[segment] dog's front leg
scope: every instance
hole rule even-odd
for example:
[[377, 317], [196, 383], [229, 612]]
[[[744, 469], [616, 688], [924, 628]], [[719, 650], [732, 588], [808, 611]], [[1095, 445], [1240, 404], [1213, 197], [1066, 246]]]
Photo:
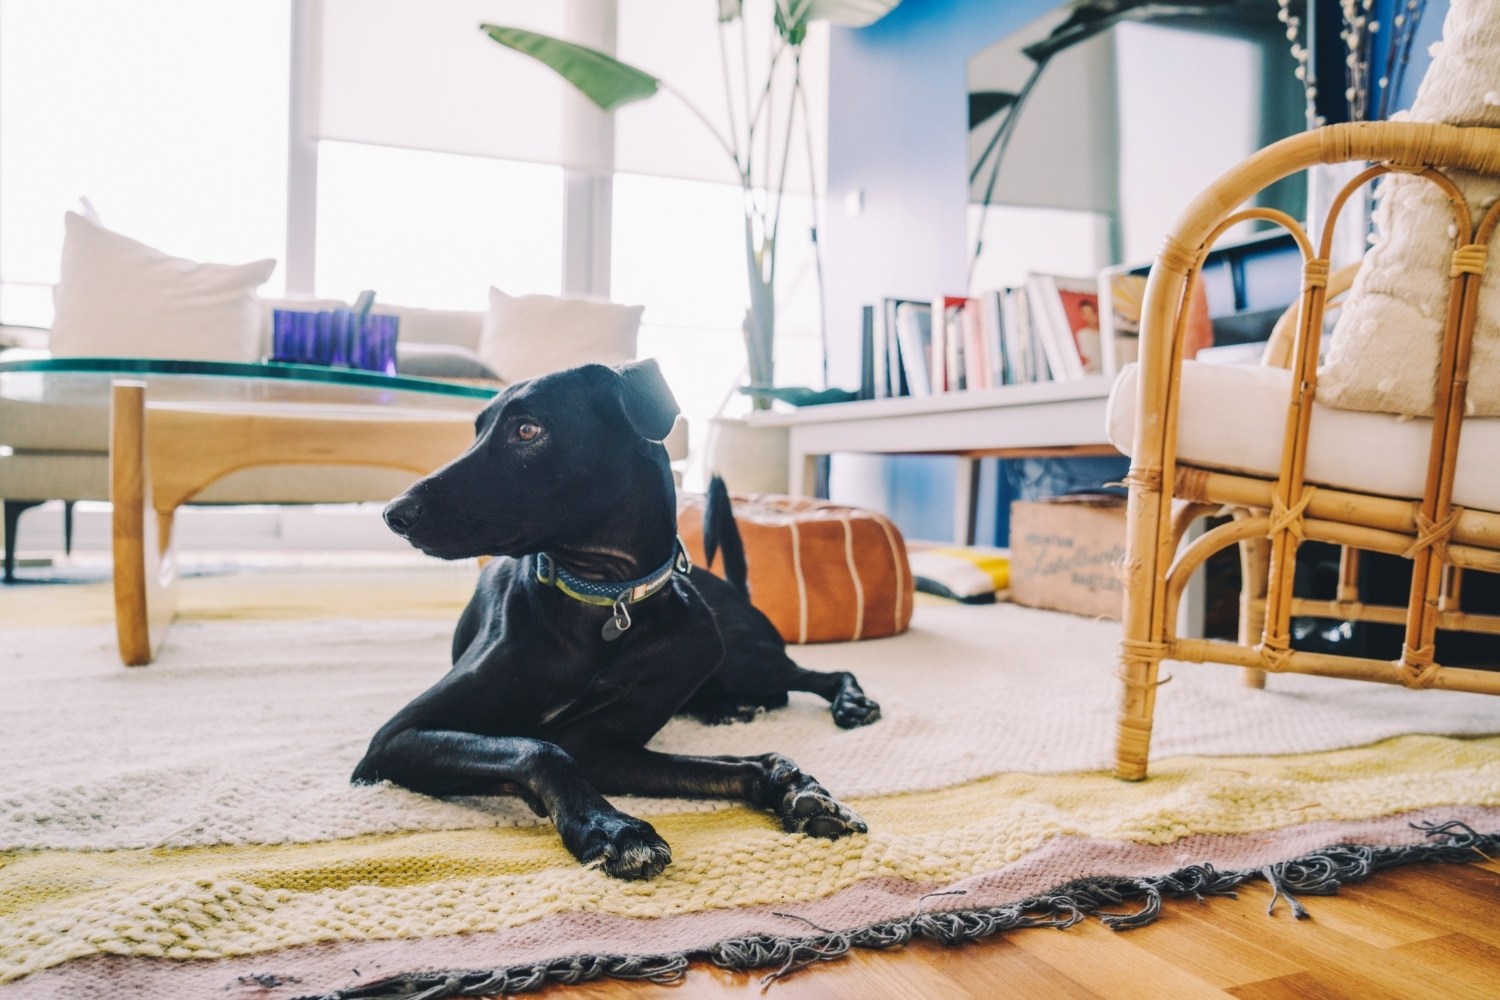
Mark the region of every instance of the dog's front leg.
[[554, 743], [530, 738], [490, 736], [451, 730], [406, 729], [390, 734], [380, 733], [351, 778], [356, 784], [387, 780], [417, 792], [434, 796], [520, 794], [535, 810], [551, 817], [567, 849], [583, 864], [600, 866], [607, 874], [622, 878], [652, 878], [661, 872], [671, 860], [670, 848], [648, 823], [619, 811], [606, 800], [568, 753]]
[[772, 811], [786, 830], [831, 839], [869, 830], [858, 813], [836, 800], [825, 788], [788, 758], [774, 753], [753, 757], [706, 757], [662, 753], [634, 747], [613, 747], [574, 751], [586, 775], [606, 794], [735, 798]]

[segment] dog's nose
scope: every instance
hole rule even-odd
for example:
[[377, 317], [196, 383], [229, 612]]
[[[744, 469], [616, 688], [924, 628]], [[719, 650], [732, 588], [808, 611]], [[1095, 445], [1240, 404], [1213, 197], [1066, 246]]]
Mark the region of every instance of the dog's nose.
[[406, 536], [420, 519], [422, 508], [419, 500], [410, 496], [401, 496], [390, 502], [384, 509], [383, 516], [388, 526], [399, 535]]

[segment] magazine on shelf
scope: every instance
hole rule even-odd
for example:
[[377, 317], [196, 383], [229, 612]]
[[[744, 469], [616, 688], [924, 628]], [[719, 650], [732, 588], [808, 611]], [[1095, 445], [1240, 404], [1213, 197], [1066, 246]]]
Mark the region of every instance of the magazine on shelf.
[[1077, 278], [1041, 274], [1031, 276], [1030, 287], [1035, 290], [1041, 314], [1037, 319], [1045, 334], [1055, 345], [1055, 353], [1049, 355], [1049, 364], [1056, 356], [1058, 363], [1052, 366], [1055, 371], [1061, 370], [1070, 379], [1105, 374], [1100, 321], [1099, 282], [1096, 278]]

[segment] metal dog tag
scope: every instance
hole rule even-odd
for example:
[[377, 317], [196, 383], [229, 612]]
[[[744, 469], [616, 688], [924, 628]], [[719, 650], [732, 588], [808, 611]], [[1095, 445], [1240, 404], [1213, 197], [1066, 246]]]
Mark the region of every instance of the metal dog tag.
[[615, 602], [612, 616], [606, 621], [601, 630], [602, 638], [606, 641], [613, 641], [629, 629], [632, 623], [623, 599]]

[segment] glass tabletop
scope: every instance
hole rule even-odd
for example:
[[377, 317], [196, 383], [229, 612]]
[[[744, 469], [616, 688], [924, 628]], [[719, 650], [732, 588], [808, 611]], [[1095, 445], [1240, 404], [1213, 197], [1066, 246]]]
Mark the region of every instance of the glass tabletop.
[[122, 380], [145, 382], [147, 399], [154, 403], [210, 409], [255, 409], [261, 404], [275, 404], [278, 408], [318, 410], [378, 408], [396, 417], [401, 411], [477, 413], [499, 391], [498, 387], [312, 365], [277, 363], [248, 363], [105, 357], [72, 357], [0, 361], [0, 400], [62, 406], [108, 406], [111, 382]]

